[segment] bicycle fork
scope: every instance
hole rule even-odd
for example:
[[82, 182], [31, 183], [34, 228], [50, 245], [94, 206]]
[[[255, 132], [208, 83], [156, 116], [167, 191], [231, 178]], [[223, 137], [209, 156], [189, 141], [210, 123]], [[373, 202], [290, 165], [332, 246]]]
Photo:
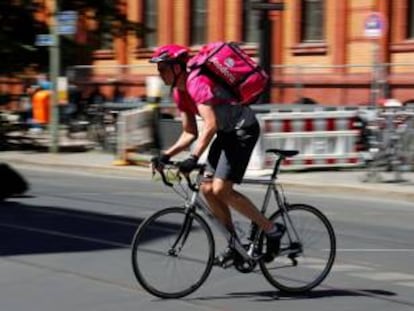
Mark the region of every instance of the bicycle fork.
[[186, 213], [182, 227], [181, 227], [177, 237], [175, 241], [171, 247], [168, 252], [169, 255], [172, 256], [176, 257], [181, 251], [188, 237], [191, 230], [193, 219], [190, 213]]

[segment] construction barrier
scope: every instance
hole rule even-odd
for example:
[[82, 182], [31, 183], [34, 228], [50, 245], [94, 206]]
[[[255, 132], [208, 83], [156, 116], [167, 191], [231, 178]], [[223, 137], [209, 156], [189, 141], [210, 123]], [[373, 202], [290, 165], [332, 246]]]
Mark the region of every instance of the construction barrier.
[[[257, 114], [261, 129], [261, 135], [252, 155], [248, 170], [260, 170], [273, 168], [275, 157], [265, 153], [266, 149], [275, 148], [300, 150], [299, 155], [285, 161], [282, 165], [282, 169], [302, 169], [318, 167], [349, 167], [363, 165], [363, 159], [356, 149], [356, 142], [360, 134], [358, 130], [354, 128], [355, 117], [360, 113], [358, 109], [343, 110], [339, 109], [333, 110], [326, 110], [315, 107], [315, 111], [289, 111], [283, 110]], [[118, 131], [118, 142], [117, 163], [122, 164], [129, 164], [128, 153], [132, 150], [136, 150], [137, 146], [153, 142], [151, 123], [152, 110], [144, 108], [121, 112], [117, 123]], [[167, 128], [162, 127], [161, 135], [167, 137], [170, 132]], [[180, 120], [168, 120], [173, 122], [181, 127]], [[202, 122], [198, 120], [198, 127], [202, 132]], [[205, 161], [207, 152], [199, 160]]]
[[273, 167], [275, 159], [273, 155], [265, 154], [265, 150], [271, 148], [300, 150], [300, 154], [291, 159], [287, 159], [282, 165], [282, 168], [300, 169], [304, 168], [321, 167], [343, 167], [356, 166], [362, 164], [362, 159], [356, 149], [356, 142], [360, 132], [353, 127], [358, 110], [346, 110], [326, 111], [320, 110], [304, 112], [298, 111], [282, 111], [257, 115], [261, 125], [261, 135], [260, 140], [253, 153], [252, 159], [249, 165], [249, 169], [269, 169]]
[[136, 152], [138, 147], [143, 145], [152, 143], [153, 139], [153, 110], [145, 107], [145, 108], [134, 109], [123, 111], [118, 114], [117, 125], [117, 148], [116, 159], [114, 162], [115, 165], [126, 165], [130, 164], [129, 153], [132, 152]]

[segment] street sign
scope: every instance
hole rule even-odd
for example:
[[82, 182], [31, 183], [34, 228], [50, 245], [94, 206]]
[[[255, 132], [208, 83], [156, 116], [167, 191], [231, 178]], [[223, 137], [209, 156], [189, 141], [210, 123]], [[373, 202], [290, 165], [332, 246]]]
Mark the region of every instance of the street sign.
[[36, 37], [35, 45], [38, 46], [53, 46], [54, 44], [54, 40], [52, 35], [48, 34], [37, 34]]
[[365, 37], [373, 39], [377, 39], [382, 37], [383, 33], [385, 32], [386, 24], [385, 20], [383, 16], [380, 12], [373, 12], [369, 14], [365, 20], [364, 25], [364, 33]]
[[57, 81], [58, 103], [61, 104], [67, 104], [68, 102], [68, 81], [67, 77], [65, 77], [61, 76], [63, 77], [58, 77]]
[[63, 35], [72, 35], [76, 33], [76, 27], [78, 15], [79, 14], [75, 11], [60, 11], [57, 16], [58, 30], [58, 34]]

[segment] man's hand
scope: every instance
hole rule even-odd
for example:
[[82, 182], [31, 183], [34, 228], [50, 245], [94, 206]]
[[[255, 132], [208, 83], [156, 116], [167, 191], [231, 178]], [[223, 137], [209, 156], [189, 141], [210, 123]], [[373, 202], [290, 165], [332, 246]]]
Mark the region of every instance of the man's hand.
[[191, 155], [191, 156], [181, 162], [179, 166], [179, 170], [183, 173], [190, 173], [197, 165], [198, 157], [195, 155]]
[[164, 166], [164, 165], [168, 163], [170, 159], [170, 156], [166, 154], [162, 153], [158, 156], [154, 156], [151, 160], [152, 165], [153, 169], [160, 170], [162, 170]]

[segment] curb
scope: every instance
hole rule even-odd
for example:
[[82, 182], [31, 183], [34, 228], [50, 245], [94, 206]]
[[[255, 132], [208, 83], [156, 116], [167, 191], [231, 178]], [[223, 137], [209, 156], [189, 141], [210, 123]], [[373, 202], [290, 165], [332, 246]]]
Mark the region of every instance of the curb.
[[[285, 191], [298, 191], [308, 193], [325, 193], [329, 194], [356, 195], [360, 195], [366, 197], [384, 198], [389, 200], [394, 199], [411, 202], [414, 202], [414, 192], [405, 192], [404, 189], [400, 190], [396, 189], [384, 189], [384, 184], [371, 184], [361, 183], [357, 185], [320, 183], [316, 182], [311, 183], [307, 182], [295, 181], [289, 180], [289, 176], [284, 176], [282, 172], [278, 180], [283, 187]], [[115, 166], [109, 160], [108, 165], [91, 165], [79, 163], [59, 163], [51, 161], [45, 162], [22, 159], [11, 159], [6, 157], [0, 158], [0, 162], [6, 162], [13, 165], [19, 165], [31, 167], [42, 167], [52, 169], [75, 170], [84, 172], [110, 174], [118, 176], [137, 177], [150, 177], [150, 172], [147, 161], [136, 161], [135, 165]]]
[[53, 169], [74, 170], [85, 172], [103, 173], [107, 173], [114, 174], [119, 176], [122, 175], [130, 177], [137, 176], [144, 176], [149, 173], [148, 167], [134, 165], [124, 166], [116, 166], [94, 165], [78, 164], [80, 163], [73, 164], [65, 163], [67, 164], [57, 163], [45, 163], [41, 162], [29, 161], [18, 159], [0, 159], [0, 161], [4, 161], [10, 164], [15, 165], [19, 165], [31, 167], [41, 167]]
[[304, 183], [293, 182], [287, 181], [283, 181], [283, 177], [281, 177], [281, 184], [284, 188], [285, 191], [298, 191], [308, 193], [312, 193], [324, 191], [324, 194], [329, 194], [354, 195], [360, 195], [366, 198], [381, 198], [389, 200], [395, 199], [401, 201], [414, 202], [414, 193], [407, 192], [390, 189], [385, 190], [376, 188], [356, 186], [342, 185], [313, 184], [312, 185]]

